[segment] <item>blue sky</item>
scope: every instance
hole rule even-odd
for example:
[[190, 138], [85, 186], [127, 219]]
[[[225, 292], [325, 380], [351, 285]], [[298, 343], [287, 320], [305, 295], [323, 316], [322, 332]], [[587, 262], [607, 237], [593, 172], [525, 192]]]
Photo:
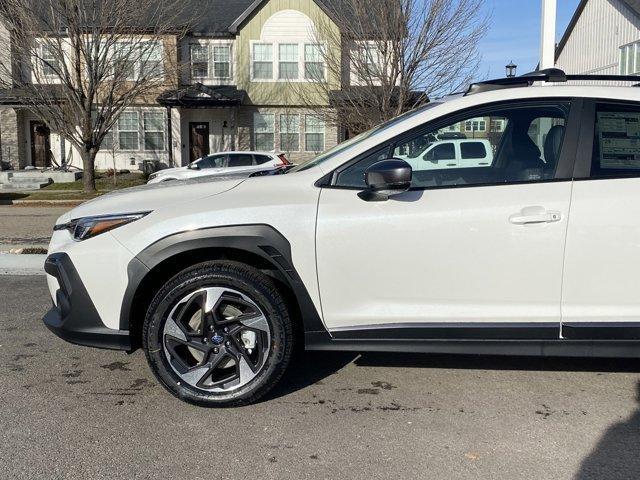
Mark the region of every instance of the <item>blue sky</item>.
[[[522, 74], [533, 70], [538, 63], [540, 30], [541, 0], [485, 0], [485, 9], [491, 16], [490, 26], [487, 35], [481, 43], [479, 49], [482, 58], [481, 67], [477, 79], [502, 77], [506, 74], [504, 67], [511, 60], [518, 65], [517, 73]], [[556, 35], [557, 41], [561, 38], [580, 0], [557, 0], [557, 12]]]

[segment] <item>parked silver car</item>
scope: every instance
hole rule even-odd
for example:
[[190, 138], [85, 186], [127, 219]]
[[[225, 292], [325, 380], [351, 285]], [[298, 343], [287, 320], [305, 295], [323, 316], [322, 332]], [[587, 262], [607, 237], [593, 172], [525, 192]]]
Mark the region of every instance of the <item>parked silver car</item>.
[[287, 167], [290, 163], [285, 155], [270, 152], [248, 151], [231, 151], [211, 154], [197, 160], [186, 166], [161, 170], [150, 175], [148, 183], [156, 183], [173, 180], [178, 180], [204, 176], [223, 175], [246, 173], [248, 175], [258, 172]]

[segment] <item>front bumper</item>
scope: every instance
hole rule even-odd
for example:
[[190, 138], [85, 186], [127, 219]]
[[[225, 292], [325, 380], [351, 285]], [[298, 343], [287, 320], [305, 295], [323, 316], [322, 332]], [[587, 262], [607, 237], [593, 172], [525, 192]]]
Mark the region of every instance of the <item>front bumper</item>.
[[44, 317], [43, 321], [48, 328], [59, 337], [71, 343], [93, 347], [131, 351], [131, 344], [129, 331], [112, 329], [105, 326], [87, 292], [69, 256], [65, 253], [55, 253], [48, 256], [45, 262], [45, 272], [56, 278], [60, 288], [56, 291], [56, 300], [55, 304]]

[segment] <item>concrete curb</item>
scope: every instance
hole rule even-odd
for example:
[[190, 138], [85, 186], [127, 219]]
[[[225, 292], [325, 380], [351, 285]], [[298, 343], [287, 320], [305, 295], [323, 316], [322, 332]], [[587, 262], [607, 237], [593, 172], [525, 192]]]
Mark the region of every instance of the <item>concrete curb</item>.
[[17, 199], [12, 201], [11, 205], [21, 206], [19, 205], [30, 206], [39, 206], [43, 205], [62, 206], [76, 206], [88, 201], [88, 199], [80, 200], [23, 200]]
[[44, 268], [44, 262], [46, 258], [46, 255], [33, 254], [0, 254], [0, 275], [45, 275]]

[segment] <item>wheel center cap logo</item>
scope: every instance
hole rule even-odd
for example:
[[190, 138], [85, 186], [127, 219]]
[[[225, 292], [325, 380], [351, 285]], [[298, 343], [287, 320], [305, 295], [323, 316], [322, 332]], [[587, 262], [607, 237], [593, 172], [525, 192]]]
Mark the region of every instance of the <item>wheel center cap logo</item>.
[[225, 338], [217, 333], [214, 333], [214, 334], [211, 338], [212, 343], [216, 344], [214, 345], [219, 345], [223, 343]]

